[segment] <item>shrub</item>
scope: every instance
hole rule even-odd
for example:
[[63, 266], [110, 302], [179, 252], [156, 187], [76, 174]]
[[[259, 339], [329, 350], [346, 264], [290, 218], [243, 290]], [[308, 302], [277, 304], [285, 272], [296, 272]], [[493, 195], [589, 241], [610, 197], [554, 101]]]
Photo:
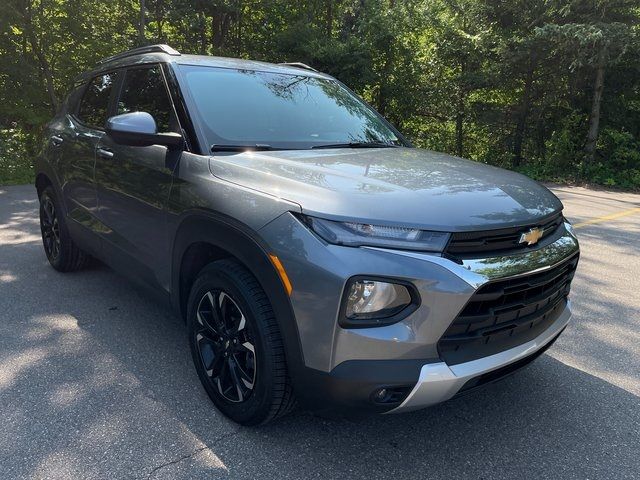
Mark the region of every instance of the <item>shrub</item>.
[[33, 137], [19, 129], [15, 128], [9, 128], [7, 129], [0, 129], [0, 185], [31, 183], [34, 175], [32, 159], [33, 157], [32, 151]]

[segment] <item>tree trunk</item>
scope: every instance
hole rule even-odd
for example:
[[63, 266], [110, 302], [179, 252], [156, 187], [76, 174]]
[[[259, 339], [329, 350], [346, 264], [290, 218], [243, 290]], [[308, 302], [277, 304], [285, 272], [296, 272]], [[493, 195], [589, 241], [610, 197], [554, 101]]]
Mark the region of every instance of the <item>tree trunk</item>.
[[[377, 106], [379, 113], [383, 116], [387, 115], [389, 84], [392, 81], [391, 76], [394, 66], [396, 38], [389, 33], [384, 52], [384, 63], [381, 70], [380, 80], [377, 97]], [[390, 0], [389, 7], [392, 10], [395, 6], [395, 0]]]
[[223, 9], [222, 7], [214, 7], [211, 23], [212, 28], [211, 41], [215, 50], [219, 51], [227, 45], [228, 35], [231, 23], [231, 14]]
[[346, 9], [343, 14], [343, 17], [341, 23], [342, 25], [340, 33], [340, 38], [345, 41], [349, 36], [357, 33], [357, 28], [360, 22], [361, 17], [365, 7], [365, 0], [360, 0], [355, 6], [354, 4], [353, 10]]
[[538, 159], [542, 160], [546, 160], [546, 127], [544, 119], [545, 107], [544, 101], [540, 107], [540, 112], [537, 117], [536, 124], [536, 155]]
[[157, 43], [164, 43], [163, 27], [164, 19], [162, 1], [158, 0], [156, 2], [156, 9], [155, 13], [157, 25]]
[[600, 113], [602, 96], [603, 94], [607, 51], [604, 45], [600, 49], [598, 55], [598, 60], [596, 68], [596, 74], [594, 84], [594, 90], [587, 137], [584, 149], [585, 155], [585, 159], [587, 163], [593, 162], [599, 133]]
[[144, 45], [146, 43], [145, 30], [146, 15], [145, 14], [145, 0], [139, 0], [139, 10], [138, 41], [140, 45]]
[[331, 37], [333, 29], [334, 17], [334, 4], [333, 0], [326, 0], [327, 4], [326, 17], [326, 34], [327, 38]]
[[53, 76], [49, 63], [34, 37], [32, 33], [30, 35], [30, 43], [37, 58], [46, 83], [47, 90], [51, 103], [53, 113], [56, 113], [60, 105], [59, 100], [55, 92]]
[[53, 114], [57, 113], [60, 103], [55, 91], [53, 75], [49, 62], [45, 55], [36, 35], [33, 28], [30, 5], [24, 10], [25, 31], [28, 42], [37, 60], [43, 77], [45, 82], [47, 92], [50, 99]]
[[531, 98], [535, 66], [535, 61], [532, 54], [530, 60], [529, 67], [526, 74], [525, 81], [521, 103], [519, 110], [519, 115], [516, 127], [514, 138], [512, 164], [513, 167], [517, 167], [521, 165], [522, 161], [522, 150], [527, 121], [530, 110]]
[[206, 21], [204, 13], [201, 11], [198, 12], [199, 26], [199, 53], [203, 55], [206, 54], [207, 41], [206, 36]]
[[236, 28], [237, 35], [236, 36], [236, 42], [235, 51], [237, 56], [240, 56], [242, 51], [243, 35], [243, 19], [244, 21], [243, 14], [242, 3], [238, 1], [238, 5], [237, 7], [235, 16]]
[[466, 61], [463, 59], [461, 63], [461, 69], [460, 82], [458, 86], [458, 92], [456, 106], [456, 114], [455, 118], [456, 126], [456, 130], [455, 134], [456, 138], [456, 155], [463, 158], [464, 152], [464, 146], [463, 142], [464, 138], [464, 125], [465, 105], [466, 91], [464, 83], [464, 77], [466, 70]]
[[464, 153], [463, 143], [464, 133], [463, 126], [464, 128], [464, 109], [463, 98], [462, 94], [459, 95], [458, 106], [456, 116], [456, 156], [462, 157]]

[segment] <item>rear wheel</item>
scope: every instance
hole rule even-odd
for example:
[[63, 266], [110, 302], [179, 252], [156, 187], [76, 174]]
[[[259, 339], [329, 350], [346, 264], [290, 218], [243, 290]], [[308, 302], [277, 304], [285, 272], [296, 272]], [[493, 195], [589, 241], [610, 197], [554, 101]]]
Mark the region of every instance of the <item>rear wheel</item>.
[[295, 404], [287, 371], [281, 336], [268, 298], [252, 274], [239, 263], [229, 260], [222, 260], [213, 263], [204, 268], [194, 283], [188, 302], [188, 326], [190, 346], [194, 363], [200, 379], [211, 400], [222, 413], [240, 424], [253, 425], [266, 423], [290, 411]]
[[48, 260], [55, 269], [62, 272], [67, 272], [77, 270], [85, 266], [89, 262], [90, 257], [76, 246], [71, 238], [69, 233], [57, 199], [53, 189], [50, 185], [44, 189], [40, 196], [40, 225], [44, 249]]

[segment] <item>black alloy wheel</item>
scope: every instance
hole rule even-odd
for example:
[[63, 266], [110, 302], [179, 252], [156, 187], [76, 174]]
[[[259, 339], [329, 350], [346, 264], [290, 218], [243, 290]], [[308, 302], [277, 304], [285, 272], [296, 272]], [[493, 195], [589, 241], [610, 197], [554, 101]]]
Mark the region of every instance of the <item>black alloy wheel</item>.
[[64, 215], [57, 197], [52, 186], [47, 186], [40, 194], [40, 226], [45, 253], [50, 264], [57, 270], [63, 272], [68, 272], [77, 270], [85, 266], [90, 263], [91, 257], [76, 246], [67, 228]]
[[60, 232], [60, 227], [55, 206], [50, 196], [44, 195], [41, 204], [40, 224], [45, 252], [48, 258], [51, 262], [55, 262], [60, 254], [61, 247]]
[[191, 287], [187, 305], [187, 320], [189, 343], [195, 368], [203, 387], [213, 403], [224, 415], [243, 425], [253, 425], [264, 424], [291, 411], [296, 404], [288, 371], [283, 342], [275, 315], [268, 297], [255, 277], [245, 266], [232, 259], [223, 259], [211, 263], [201, 270]]
[[196, 338], [200, 359], [207, 374], [214, 387], [224, 399], [230, 402], [243, 402], [251, 395], [256, 381], [256, 363], [255, 346], [252, 333], [243, 313], [231, 296], [222, 290], [207, 291], [201, 298], [198, 305], [196, 314], [198, 323]]

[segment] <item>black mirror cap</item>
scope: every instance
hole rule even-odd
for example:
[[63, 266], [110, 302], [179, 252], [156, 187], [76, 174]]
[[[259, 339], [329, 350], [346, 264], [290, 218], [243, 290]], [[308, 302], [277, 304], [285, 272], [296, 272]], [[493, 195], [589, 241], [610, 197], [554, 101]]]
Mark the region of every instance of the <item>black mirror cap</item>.
[[140, 146], [163, 145], [169, 148], [178, 148], [182, 147], [184, 142], [182, 135], [173, 132], [165, 133], [157, 133], [156, 123], [152, 116], [146, 112], [131, 112], [112, 117], [107, 120], [105, 129], [107, 134], [118, 144], [132, 146]]

